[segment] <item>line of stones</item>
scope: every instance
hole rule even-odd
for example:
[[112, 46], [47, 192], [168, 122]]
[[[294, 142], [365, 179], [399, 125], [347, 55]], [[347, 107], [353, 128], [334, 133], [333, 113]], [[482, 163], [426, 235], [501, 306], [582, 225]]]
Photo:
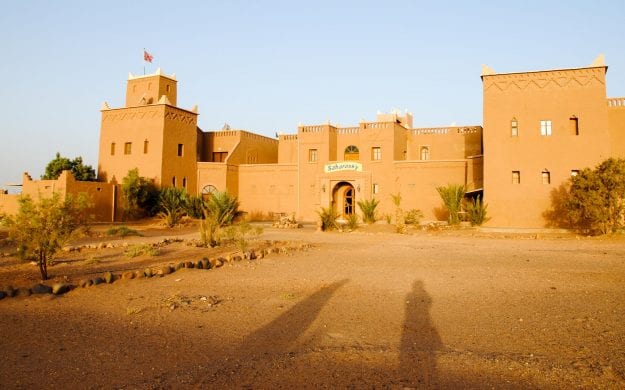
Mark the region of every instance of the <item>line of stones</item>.
[[9, 297], [26, 297], [32, 295], [45, 294], [62, 295], [78, 287], [84, 288], [101, 284], [110, 284], [118, 280], [124, 279], [125, 280], [158, 277], [162, 277], [175, 272], [183, 268], [192, 269], [200, 269], [207, 270], [219, 268], [226, 264], [231, 264], [239, 261], [246, 260], [250, 261], [263, 258], [272, 253], [278, 253], [287, 254], [292, 251], [301, 250], [307, 250], [311, 246], [308, 244], [302, 244], [296, 247], [271, 247], [262, 249], [257, 251], [253, 250], [246, 251], [241, 254], [227, 255], [222, 257], [210, 258], [205, 257], [200, 260], [194, 261], [186, 261], [162, 266], [155, 268], [148, 267], [143, 270], [129, 270], [120, 274], [107, 271], [100, 276], [90, 279], [84, 279], [75, 284], [62, 282], [56, 283], [51, 286], [39, 283], [30, 288], [24, 287], [14, 288], [10, 286], [3, 290], [0, 290], [0, 300]]

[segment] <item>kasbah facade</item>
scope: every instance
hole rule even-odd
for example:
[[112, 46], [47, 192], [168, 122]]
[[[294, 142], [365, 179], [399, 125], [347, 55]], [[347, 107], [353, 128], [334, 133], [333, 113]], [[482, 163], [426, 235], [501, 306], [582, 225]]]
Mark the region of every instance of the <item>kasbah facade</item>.
[[[393, 214], [392, 194], [401, 194], [403, 210], [420, 209], [426, 221], [445, 220], [436, 186], [464, 184], [469, 198], [481, 195], [488, 205], [489, 227], [543, 228], [548, 225], [543, 215], [551, 207], [551, 193], [581, 169], [594, 166], [610, 157], [625, 157], [625, 98], [606, 98], [606, 66], [601, 55], [589, 67], [515, 73], [497, 73], [485, 66], [482, 71], [483, 93], [483, 127], [476, 125], [433, 128], [413, 128], [411, 113], [378, 114], [375, 121], [358, 123], [352, 127], [338, 127], [329, 123], [299, 126], [296, 134], [281, 135], [276, 139], [241, 130], [202, 131], [197, 124], [198, 108], [184, 109], [177, 106], [177, 82], [175, 75], [155, 74], [138, 76], [128, 75], [125, 107], [111, 109], [105, 102], [102, 108], [97, 182], [78, 182], [66, 171], [58, 180], [33, 180], [24, 173], [22, 193], [35, 198], [57, 192], [62, 195], [86, 192], [92, 196], [94, 218], [99, 221], [119, 221], [122, 217], [121, 182], [130, 169], [138, 168], [140, 175], [152, 179], [157, 185], [184, 188], [191, 194], [207, 196], [213, 191], [225, 191], [239, 198], [242, 209], [252, 214], [294, 213], [300, 221], [316, 221], [321, 207], [334, 207], [340, 215], [359, 213], [357, 201], [375, 198], [379, 200], [379, 215]], [[0, 206], [4, 212], [16, 212], [18, 195], [1, 194]]]

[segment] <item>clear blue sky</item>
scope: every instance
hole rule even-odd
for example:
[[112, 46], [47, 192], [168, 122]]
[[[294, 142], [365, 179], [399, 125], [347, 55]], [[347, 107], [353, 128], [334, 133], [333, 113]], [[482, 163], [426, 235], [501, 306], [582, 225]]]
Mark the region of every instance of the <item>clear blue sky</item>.
[[413, 111], [415, 126], [444, 126], [454, 122], [467, 125], [482, 124], [481, 64], [487, 64], [499, 72], [507, 72], [588, 66], [599, 53], [607, 55], [609, 96], [625, 96], [625, 1], [606, 1], [477, 1], [199, 1], [195, 2], [125, 1], [45, 1], [6, 1], [0, 13], [0, 72], [3, 81], [0, 91], [0, 183], [21, 181], [21, 173], [26, 170], [37, 179], [57, 151], [68, 157], [82, 156], [87, 163], [97, 167], [101, 102], [107, 101], [111, 107], [123, 106], [127, 72], [143, 73], [143, 47], [155, 57], [148, 71], [161, 67], [165, 73], [176, 73], [178, 81], [178, 104], [184, 108], [199, 105], [199, 125], [204, 131], [221, 128], [225, 122], [238, 128], [273, 136], [277, 132], [294, 133], [298, 124], [337, 123], [344, 125], [356, 124], [360, 119], [373, 120], [377, 110], [406, 109]]

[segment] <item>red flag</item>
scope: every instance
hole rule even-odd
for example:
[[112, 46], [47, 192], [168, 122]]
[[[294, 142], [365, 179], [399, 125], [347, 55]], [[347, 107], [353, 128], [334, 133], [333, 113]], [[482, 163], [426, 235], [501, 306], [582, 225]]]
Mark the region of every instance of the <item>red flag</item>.
[[144, 61], [152, 63], [153, 57], [151, 54], [149, 54], [145, 49], [144, 52]]

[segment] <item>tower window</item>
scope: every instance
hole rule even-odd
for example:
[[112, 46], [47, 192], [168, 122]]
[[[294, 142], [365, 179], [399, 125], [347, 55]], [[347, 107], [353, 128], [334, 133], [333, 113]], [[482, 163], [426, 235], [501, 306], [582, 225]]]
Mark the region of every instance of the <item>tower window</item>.
[[175, 187], [176, 187], [176, 178], [177, 177], [173, 176], [172, 181], [172, 186]]
[[309, 149], [309, 153], [308, 160], [310, 162], [317, 162], [318, 157], [317, 154], [318, 150], [316, 149]]
[[518, 122], [516, 118], [513, 118], [511, 121], [511, 136], [516, 137], [518, 136]]
[[130, 142], [126, 142], [124, 145], [124, 154], [126, 155], [130, 155], [131, 153], [132, 143]]
[[184, 149], [184, 145], [182, 144], [178, 144], [177, 149], [177, 154], [179, 157], [183, 156]]
[[381, 148], [379, 147], [372, 147], [371, 159], [374, 160], [381, 160]]
[[185, 188], [186, 188], [187, 182], [186, 177], [183, 177], [182, 182], [182, 187]]
[[542, 173], [542, 184], [550, 184], [550, 172], [546, 170], [545, 169]]
[[373, 194], [378, 194], [379, 192], [379, 184], [375, 183], [374, 182], [372, 190]]
[[111, 155], [115, 155], [115, 143], [113, 143], [115, 142], [111, 143], [110, 152]]
[[520, 184], [520, 171], [512, 171], [512, 184]]
[[542, 120], [540, 121], [541, 131], [541, 135], [544, 136], [551, 136], [552, 134], [552, 121], [550, 120]]
[[429, 147], [427, 146], [422, 146], [420, 149], [420, 159], [423, 160], [429, 160]]
[[166, 85], [166, 92], [169, 93], [171, 89], [171, 86], [170, 85]]
[[149, 141], [147, 140], [144, 141], [144, 146], [143, 150], [144, 154], [147, 154], [148, 153]]
[[578, 117], [577, 119], [577, 117], [573, 115], [569, 120], [569, 124], [570, 130], [571, 135], [579, 135]]

